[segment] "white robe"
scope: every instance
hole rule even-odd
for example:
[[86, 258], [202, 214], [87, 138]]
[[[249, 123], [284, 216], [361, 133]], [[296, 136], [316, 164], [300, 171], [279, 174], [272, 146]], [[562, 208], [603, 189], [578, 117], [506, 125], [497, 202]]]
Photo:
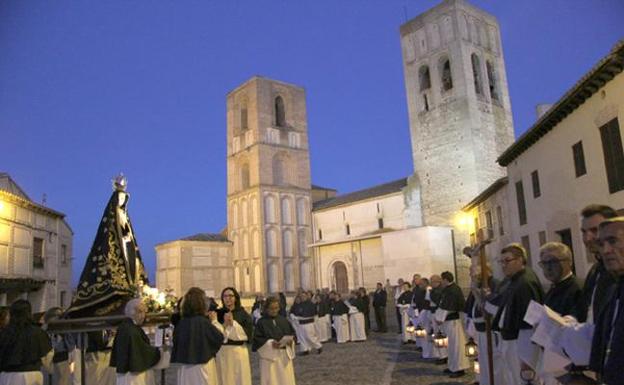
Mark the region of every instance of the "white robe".
[[[69, 360], [65, 361], [52, 364], [52, 373], [44, 372], [44, 383], [48, 385], [71, 385], [72, 381], [69, 363]], [[50, 384], [48, 380], [50, 373], [52, 376], [52, 383]]]
[[273, 348], [272, 343], [276, 340], [270, 339], [258, 350], [260, 358], [259, 362], [260, 368], [260, 385], [295, 385], [295, 380], [294, 369], [292, 361], [295, 356], [294, 350], [290, 345], [285, 349], [277, 349]]
[[444, 332], [448, 338], [448, 369], [454, 372], [462, 370], [467, 370], [470, 366], [470, 360], [466, 357], [465, 352], [466, 339], [462, 323], [460, 319], [453, 320], [445, 321], [442, 326]]
[[[434, 352], [434, 348], [432, 343], [426, 335], [424, 338], [416, 338], [422, 348], [422, 357], [426, 359], [433, 358], [437, 358]], [[419, 317], [418, 323], [428, 334], [431, 329], [431, 310], [424, 310]]]
[[[448, 357], [448, 349], [446, 348], [441, 348], [435, 347], [435, 345], [431, 339], [430, 342], [433, 346], [432, 353], [432, 358], [434, 358], [443, 359]], [[437, 334], [440, 331], [442, 331], [442, 325], [437, 324], [437, 323], [433, 321], [431, 322], [433, 331]]]
[[317, 333], [316, 326], [315, 328], [316, 321], [311, 322], [303, 324], [301, 323], [302, 317], [292, 316], [297, 320], [297, 324], [299, 325], [299, 337], [300, 348], [302, 352], [308, 352], [313, 349], [320, 349], [322, 346], [319, 340]]
[[[223, 345], [218, 352], [216, 358], [218, 377], [219, 375], [220, 385], [251, 385], [251, 373], [248, 347], [245, 345]], [[224, 333], [225, 341], [247, 341], [248, 338], [243, 328], [235, 319], [232, 326], [224, 327]]]
[[155, 385], [155, 380], [153, 371], [151, 369], [146, 371], [138, 373], [131, 373], [131, 372], [122, 374], [116, 373], [116, 385]]
[[207, 363], [194, 365], [179, 365], [177, 375], [177, 385], [219, 385], [215, 359], [210, 359]]
[[410, 334], [407, 331], [407, 326], [408, 326], [411, 319], [409, 313], [410, 305], [405, 304], [407, 305], [396, 305], [399, 309], [401, 316], [401, 326], [402, 340], [404, 343], [410, 340], [411, 338]]
[[[103, 385], [112, 385], [116, 383], [116, 373], [115, 368], [110, 367], [110, 351], [102, 351], [98, 352], [93, 352], [85, 354], [85, 362], [86, 384]], [[81, 354], [80, 350], [76, 349], [72, 353], [74, 363], [73, 380], [73, 385], [81, 385]]]
[[315, 325], [316, 329], [320, 342], [325, 342], [330, 340], [332, 335], [331, 330], [331, 317], [328, 313], [324, 316], [316, 318]]
[[332, 316], [333, 322], [333, 326], [336, 332], [337, 343], [344, 343], [350, 340], [348, 314], [344, 314], [339, 316]]
[[351, 341], [364, 341], [367, 339], [365, 329], [365, 323], [364, 316], [362, 312], [357, 312], [349, 315], [349, 326]]
[[28, 372], [4, 372], [0, 373], [0, 385], [43, 385], [43, 375], [41, 371], [30, 371]]
[[[480, 385], [490, 385], [489, 380], [489, 367], [488, 362], [487, 339], [486, 333], [477, 331], [478, 356], [480, 369], [479, 381]], [[495, 343], [496, 339], [493, 331], [492, 334], [492, 349], [494, 372], [494, 383], [497, 385], [505, 385], [503, 372], [504, 362], [500, 353], [500, 352]]]
[[302, 338], [301, 331], [301, 327], [295, 315], [291, 313], [288, 318], [288, 319], [291, 324], [291, 325], [295, 331], [295, 335], [297, 341], [299, 344], [303, 337]]

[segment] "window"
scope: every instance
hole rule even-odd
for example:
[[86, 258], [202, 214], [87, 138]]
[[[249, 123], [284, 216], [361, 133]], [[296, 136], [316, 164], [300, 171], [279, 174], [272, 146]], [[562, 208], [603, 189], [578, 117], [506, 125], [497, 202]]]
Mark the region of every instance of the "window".
[[531, 253], [530, 240], [528, 235], [526, 236], [521, 237], [521, 242], [523, 246], [526, 250], [527, 256], [527, 266], [532, 266], [531, 259]]
[[496, 210], [498, 226], [499, 226], [499, 235], [502, 236], [504, 235], [503, 219], [502, 214], [502, 210], [501, 206], [497, 206]]
[[346, 226], [346, 235], [350, 235], [350, 226], [348, 223]]
[[482, 96], [483, 94], [481, 75], [480, 62], [479, 58], [474, 52], [471, 56], [472, 67], [475, 91], [477, 95]]
[[624, 155], [618, 120], [617, 117], [601, 127], [600, 128], [606, 170], [609, 189], [610, 194], [622, 190], [624, 190]]
[[518, 181], [515, 186], [516, 186], [516, 193], [518, 210], [519, 220], [519, 225], [525, 225], [527, 222], [527, 218], [525, 201], [522, 181]]
[[424, 65], [420, 67], [419, 72], [419, 88], [421, 92], [423, 91], [431, 88], [431, 84], [429, 67], [425, 65]]
[[574, 255], [574, 250], [573, 246], [571, 228], [567, 228], [562, 230], [557, 231], [557, 235], [558, 234], [560, 238], [560, 242], [568, 246], [571, 252], [572, 256], [572, 272], [576, 275], [576, 271]]
[[36, 268], [43, 268], [44, 266], [43, 254], [44, 240], [40, 238], [33, 238], [33, 248], [32, 252], [33, 260], [33, 267]]
[[286, 123], [285, 112], [284, 102], [281, 96], [277, 96], [275, 99], [275, 123], [277, 127], [285, 127]]
[[240, 113], [240, 124], [241, 130], [247, 130], [248, 128], [248, 111], [246, 107], [247, 106], [245, 106], [241, 108]]
[[442, 75], [441, 77], [442, 85], [442, 90], [445, 91], [451, 90], [453, 87], [453, 83], [451, 69], [450, 62], [448, 58], [445, 58], [442, 62], [442, 67], [441, 65], [442, 71], [441, 70]]
[[67, 245], [63, 244], [61, 246], [61, 263], [62, 265], [66, 265], [67, 263]]
[[249, 188], [250, 184], [249, 164], [246, 163], [241, 166], [241, 187], [243, 190]]
[[489, 86], [490, 96], [492, 100], [496, 101], [500, 101], [497, 89], [497, 82], [495, 69], [490, 61], [486, 61], [486, 68]]
[[65, 307], [66, 299], [66, 291], [61, 291], [60, 293], [60, 297], [59, 304], [61, 308], [63, 308]]
[[378, 218], [378, 227], [379, 229], [383, 229], [384, 227], [384, 223], [383, 218]]
[[537, 198], [541, 196], [541, 192], [539, 180], [538, 170], [536, 170], [531, 173], [533, 192], [534, 199], [535, 198]]
[[423, 110], [425, 111], [429, 111], [429, 104], [428, 99], [426, 94], [423, 94]]
[[487, 230], [487, 234], [485, 234], [488, 240], [494, 238], [493, 224], [491, 212], [488, 209], [485, 214]]
[[582, 141], [580, 141], [572, 146], [573, 157], [576, 177], [579, 177], [586, 174], [586, 167], [583, 148]]
[[318, 231], [318, 239], [320, 240], [324, 239], [322, 237], [322, 231], [320, 228]]
[[538, 235], [540, 248], [543, 245], [547, 242], [546, 237], [546, 232], [544, 231], [540, 231]]
[[282, 224], [292, 224], [292, 205], [290, 199], [286, 198], [283, 198], [281, 204]]

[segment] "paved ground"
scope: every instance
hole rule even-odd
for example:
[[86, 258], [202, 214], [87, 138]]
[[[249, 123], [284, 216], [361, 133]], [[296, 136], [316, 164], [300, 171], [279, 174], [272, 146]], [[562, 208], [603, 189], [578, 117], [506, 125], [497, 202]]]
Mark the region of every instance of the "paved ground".
[[[366, 342], [338, 344], [332, 342], [324, 344], [323, 353], [319, 355], [313, 354], [297, 358], [294, 360], [297, 385], [408, 385], [412, 384], [423, 385], [459, 385], [470, 384], [474, 381], [474, 377], [471, 373], [459, 379], [451, 379], [441, 372], [446, 366], [438, 366], [421, 358], [414, 345], [401, 345], [399, 336], [396, 332], [396, 327], [391, 321], [390, 328], [391, 332], [382, 334], [373, 333]], [[259, 377], [258, 358], [256, 353], [251, 353], [253, 381], [254, 385], [259, 385]], [[175, 385], [175, 374], [173, 370], [169, 370], [167, 374], [168, 379], [167, 385]], [[390, 322], [394, 317], [387, 317]]]

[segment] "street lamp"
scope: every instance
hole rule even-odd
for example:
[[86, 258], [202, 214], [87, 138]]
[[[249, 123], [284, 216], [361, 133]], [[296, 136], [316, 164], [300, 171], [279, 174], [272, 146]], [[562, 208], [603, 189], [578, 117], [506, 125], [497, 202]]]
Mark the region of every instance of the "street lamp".
[[415, 331], [415, 336], [420, 339], [424, 338], [427, 336], [427, 332], [422, 326], [418, 325]]

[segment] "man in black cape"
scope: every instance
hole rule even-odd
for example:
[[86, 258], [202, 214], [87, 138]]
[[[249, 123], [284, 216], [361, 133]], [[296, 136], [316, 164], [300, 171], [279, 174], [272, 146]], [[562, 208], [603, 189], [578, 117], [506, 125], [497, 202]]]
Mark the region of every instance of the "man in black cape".
[[143, 283], [147, 283], [147, 278], [131, 222], [127, 213], [127, 207], [129, 196], [126, 190], [127, 180], [121, 175], [114, 180], [114, 191], [105, 209], [93, 244], [82, 272], [77, 290], [67, 314], [71, 318], [87, 317], [120, 313], [124, 304], [137, 293], [138, 287]]

